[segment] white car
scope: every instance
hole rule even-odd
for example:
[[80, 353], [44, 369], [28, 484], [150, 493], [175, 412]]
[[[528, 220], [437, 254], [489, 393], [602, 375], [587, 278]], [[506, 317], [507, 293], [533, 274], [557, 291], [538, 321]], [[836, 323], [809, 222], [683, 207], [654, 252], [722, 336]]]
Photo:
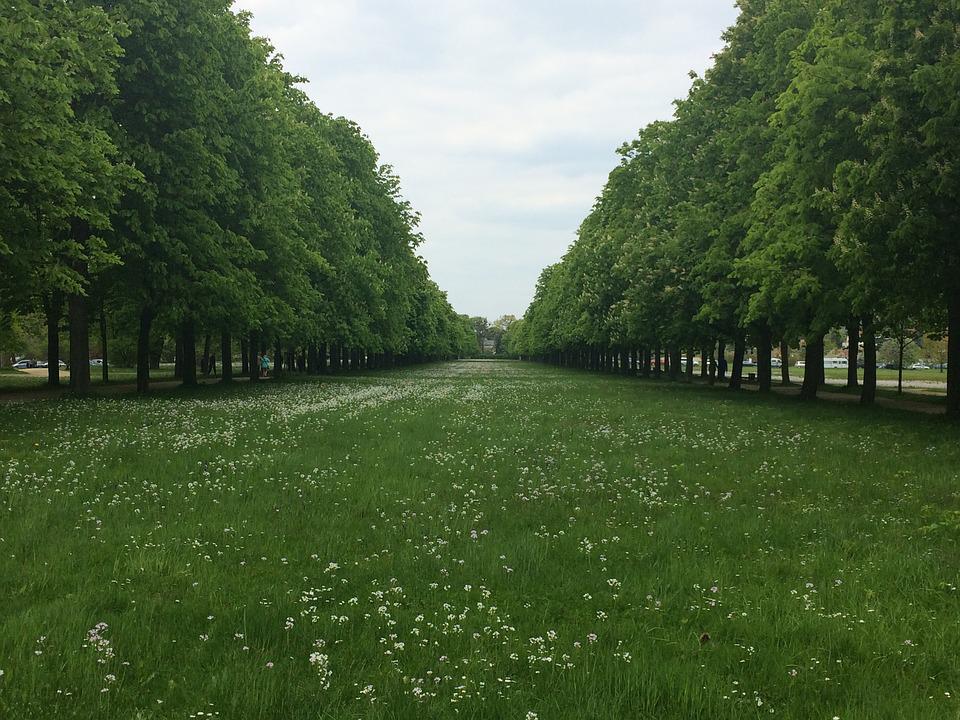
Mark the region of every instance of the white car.
[[930, 368], [929, 366], [921, 362], [918, 362], [911, 365], [908, 369], [915, 370], [929, 370]]
[[783, 367], [782, 366], [782, 361], [780, 358], [772, 357], [771, 360], [771, 366], [777, 368]]
[[22, 369], [33, 368], [37, 367], [37, 362], [33, 360], [26, 359], [22, 359], [12, 365], [12, 368], [17, 369]]

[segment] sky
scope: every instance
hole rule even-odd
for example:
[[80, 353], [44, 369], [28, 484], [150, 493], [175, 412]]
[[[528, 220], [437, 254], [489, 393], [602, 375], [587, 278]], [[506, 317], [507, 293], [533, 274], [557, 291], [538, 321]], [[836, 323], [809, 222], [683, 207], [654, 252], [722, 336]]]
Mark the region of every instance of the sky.
[[731, 0], [239, 0], [234, 8], [252, 11], [255, 34], [267, 37], [284, 57], [286, 70], [309, 79], [306, 91], [322, 111], [356, 120], [401, 179], [403, 195], [422, 215], [421, 229], [427, 241], [418, 249], [457, 312], [494, 318], [506, 314], [521, 316], [531, 300], [540, 270], [563, 257], [618, 159], [616, 149], [650, 122], [671, 117], [673, 100], [687, 94], [690, 70], [703, 74], [722, 45], [721, 34], [737, 17]]

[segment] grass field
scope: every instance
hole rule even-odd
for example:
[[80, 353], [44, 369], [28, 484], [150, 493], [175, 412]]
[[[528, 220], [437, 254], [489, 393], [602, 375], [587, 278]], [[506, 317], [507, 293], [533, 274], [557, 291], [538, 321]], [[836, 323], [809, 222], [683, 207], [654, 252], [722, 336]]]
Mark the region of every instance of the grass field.
[[508, 363], [461, 363], [362, 376], [168, 392], [150, 398], [41, 401], [3, 408], [0, 435], [0, 718], [284, 718], [515, 718], [522, 720], [637, 718], [956, 719], [960, 713], [960, 429], [939, 418], [756, 396]]

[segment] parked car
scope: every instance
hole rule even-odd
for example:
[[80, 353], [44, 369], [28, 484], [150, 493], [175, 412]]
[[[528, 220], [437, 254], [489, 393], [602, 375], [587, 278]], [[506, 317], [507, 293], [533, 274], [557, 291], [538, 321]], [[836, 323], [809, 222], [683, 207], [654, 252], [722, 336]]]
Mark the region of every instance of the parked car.
[[916, 362], [909, 367], [909, 369], [914, 370], [927, 370], [931, 369], [929, 366], [922, 362]]
[[90, 359], [89, 363], [91, 366], [95, 366], [99, 367], [103, 365], [104, 364], [103, 359], [100, 358]]
[[743, 362], [743, 366], [746, 367], [754, 367], [758, 364], [751, 358], [746, 358]]
[[805, 366], [805, 361], [801, 360], [795, 363], [795, 367], [802, 368], [806, 367]]
[[38, 367], [37, 361], [29, 359], [22, 359], [11, 365], [15, 369], [21, 369], [34, 368]]
[[771, 360], [771, 366], [775, 368], [781, 368], [782, 366], [782, 361], [780, 358], [772, 357]]

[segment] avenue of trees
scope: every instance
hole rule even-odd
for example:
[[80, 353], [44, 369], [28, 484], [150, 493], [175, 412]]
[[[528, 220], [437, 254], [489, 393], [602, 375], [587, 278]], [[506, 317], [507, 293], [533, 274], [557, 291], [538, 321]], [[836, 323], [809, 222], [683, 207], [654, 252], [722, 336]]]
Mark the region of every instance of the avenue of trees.
[[248, 14], [231, 12], [231, 0], [10, 0], [0, 15], [0, 336], [25, 314], [42, 312], [48, 328], [49, 382], [57, 384], [61, 331], [68, 337], [70, 384], [81, 392], [89, 386], [91, 335], [106, 355], [108, 327], [134, 345], [139, 389], [145, 392], [164, 337], [175, 338], [179, 373], [186, 384], [196, 383], [197, 354], [219, 353], [224, 379], [232, 378], [234, 349], [241, 350], [243, 370], [256, 379], [256, 354], [267, 350], [277, 366], [312, 372], [422, 361], [471, 351], [472, 330], [452, 309], [418, 255], [418, 216], [401, 196], [397, 178], [354, 123], [322, 113], [298, 87], [304, 81], [287, 73], [271, 45], [251, 33]]
[[771, 389], [771, 347], [804, 345], [804, 397], [815, 397], [822, 378], [823, 337], [834, 327], [849, 328], [851, 384], [857, 385], [857, 349], [863, 344], [863, 403], [875, 398], [877, 338], [896, 334], [890, 328], [922, 326], [927, 334], [946, 339], [948, 413], [960, 416], [960, 6], [954, 0], [740, 0], [741, 17], [725, 34], [726, 45], [704, 77], [695, 76], [688, 97], [677, 102], [673, 120], [651, 124], [620, 150], [622, 158], [563, 260], [542, 273], [534, 301], [515, 332], [518, 352], [561, 364], [648, 372], [651, 358], [659, 371], [662, 354], [672, 376], [693, 371], [692, 355], [717, 356], [725, 346], [735, 349], [730, 384], [739, 387], [745, 350], [756, 347], [760, 390]]

